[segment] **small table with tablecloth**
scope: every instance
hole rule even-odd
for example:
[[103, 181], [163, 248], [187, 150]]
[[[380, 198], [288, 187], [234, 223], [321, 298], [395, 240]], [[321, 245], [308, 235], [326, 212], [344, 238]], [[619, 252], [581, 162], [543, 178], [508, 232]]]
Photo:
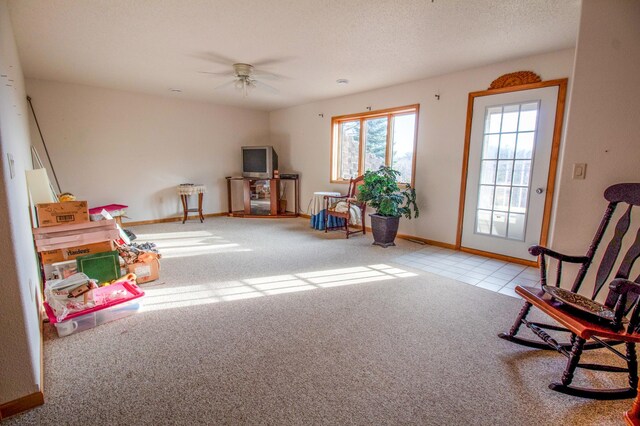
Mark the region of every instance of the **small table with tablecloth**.
[[[311, 217], [310, 224], [315, 229], [324, 230], [325, 226], [325, 219], [326, 211], [324, 205], [324, 196], [334, 196], [338, 197], [342, 195], [338, 192], [314, 192], [313, 198], [310, 203], [309, 213]], [[329, 227], [340, 226], [344, 226], [344, 222], [343, 219], [330, 216], [328, 219], [328, 223]]]
[[[206, 187], [201, 184], [180, 184], [177, 189], [182, 201], [183, 209], [183, 219], [182, 223], [184, 224], [188, 218], [188, 212], [197, 212], [201, 223], [203, 222], [204, 218], [202, 210], [203, 195], [206, 191]], [[190, 209], [188, 206], [188, 196], [198, 194], [198, 208], [194, 208]]]

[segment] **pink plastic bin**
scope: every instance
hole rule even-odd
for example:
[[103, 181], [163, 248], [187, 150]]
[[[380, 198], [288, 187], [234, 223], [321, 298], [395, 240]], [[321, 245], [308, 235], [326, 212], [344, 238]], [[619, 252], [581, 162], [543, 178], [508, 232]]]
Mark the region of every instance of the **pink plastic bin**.
[[126, 214], [127, 205], [113, 204], [109, 204], [111, 205], [100, 206], [88, 209], [89, 216], [91, 221], [96, 221], [104, 219], [101, 213], [103, 209], [107, 211], [113, 217], [122, 216]]
[[138, 299], [145, 294], [136, 284], [129, 282], [125, 282], [99, 288], [94, 290], [94, 300], [98, 303], [106, 298], [115, 291], [123, 289], [127, 292], [128, 296], [124, 298], [113, 300], [92, 308], [70, 314], [62, 321], [58, 322], [54, 312], [46, 302], [44, 304], [45, 311], [50, 321], [56, 328], [57, 332], [60, 337], [89, 329], [101, 324], [132, 315], [139, 310], [140, 304]]

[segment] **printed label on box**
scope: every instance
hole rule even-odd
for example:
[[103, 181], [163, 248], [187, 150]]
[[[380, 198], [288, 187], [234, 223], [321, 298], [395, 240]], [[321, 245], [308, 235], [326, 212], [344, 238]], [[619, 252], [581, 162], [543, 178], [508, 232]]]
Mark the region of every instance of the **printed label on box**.
[[40, 253], [42, 262], [44, 264], [48, 264], [75, 259], [79, 256], [96, 253], [109, 251], [113, 251], [113, 244], [110, 240], [105, 242], [95, 243], [61, 249], [46, 251]]
[[134, 272], [138, 278], [145, 278], [151, 276], [151, 265], [145, 264], [146, 265], [142, 265], [135, 268], [135, 272]]
[[140, 284], [156, 280], [159, 278], [159, 262], [156, 258], [151, 261], [147, 262], [140, 262], [133, 264], [127, 265], [128, 272], [136, 274], [136, 280], [138, 284]]
[[64, 215], [57, 215], [56, 217], [56, 221], [59, 223], [64, 223], [73, 222], [75, 219], [75, 215], [73, 214], [68, 214]]

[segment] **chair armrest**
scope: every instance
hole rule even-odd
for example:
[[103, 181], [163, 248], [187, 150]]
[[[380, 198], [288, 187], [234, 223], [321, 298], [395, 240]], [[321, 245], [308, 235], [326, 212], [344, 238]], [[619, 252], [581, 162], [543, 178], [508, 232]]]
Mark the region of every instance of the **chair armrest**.
[[346, 199], [347, 203], [351, 204], [360, 205], [362, 204], [355, 197], [351, 197]]
[[[632, 306], [628, 306], [628, 301], [634, 301], [635, 299], [629, 299], [629, 293], [635, 293], [637, 299], [637, 295], [640, 295], [640, 286], [639, 284], [629, 280], [620, 278], [615, 278], [609, 285], [610, 291], [605, 302], [605, 306], [611, 307], [614, 311], [614, 317], [615, 317], [613, 325], [616, 327], [622, 327], [622, 320], [626, 310]], [[638, 324], [638, 315], [640, 314], [638, 304], [636, 303], [628, 325], [627, 332], [631, 333], [635, 331]]]
[[571, 256], [562, 254], [542, 246], [534, 245], [528, 249], [529, 253], [534, 256], [547, 255], [551, 257], [561, 261], [565, 261], [571, 263], [579, 263], [583, 264], [588, 262], [589, 258], [586, 256]]
[[334, 196], [328, 195], [324, 195], [326, 196], [323, 196], [325, 204], [326, 203], [334, 202], [331, 200], [336, 200], [347, 199], [347, 195]]
[[330, 195], [325, 195], [324, 197], [323, 195], [324, 202], [323, 200], [324, 209], [328, 209], [332, 205], [338, 204], [337, 203], [337, 202], [332, 200], [334, 200], [347, 199], [347, 195], [334, 196]]
[[640, 295], [640, 284], [634, 282], [627, 279], [615, 278], [609, 285], [610, 290], [614, 291], [618, 294], [626, 294], [630, 292], [633, 292]]

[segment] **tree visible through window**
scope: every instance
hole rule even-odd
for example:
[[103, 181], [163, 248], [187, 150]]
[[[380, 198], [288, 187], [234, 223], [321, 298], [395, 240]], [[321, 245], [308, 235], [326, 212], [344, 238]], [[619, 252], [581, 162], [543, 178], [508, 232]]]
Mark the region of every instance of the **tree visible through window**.
[[368, 170], [376, 170], [381, 166], [390, 166], [400, 172], [399, 181], [403, 183], [413, 183], [414, 166], [418, 105], [403, 107], [380, 111], [336, 117], [332, 119], [333, 132], [331, 178], [333, 182], [347, 181], [351, 178], [362, 174]]

